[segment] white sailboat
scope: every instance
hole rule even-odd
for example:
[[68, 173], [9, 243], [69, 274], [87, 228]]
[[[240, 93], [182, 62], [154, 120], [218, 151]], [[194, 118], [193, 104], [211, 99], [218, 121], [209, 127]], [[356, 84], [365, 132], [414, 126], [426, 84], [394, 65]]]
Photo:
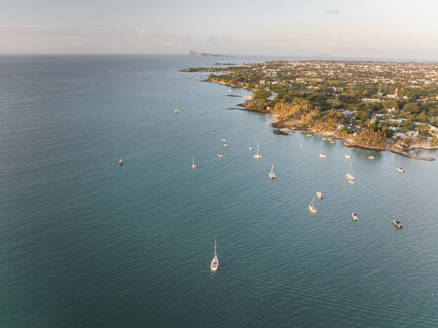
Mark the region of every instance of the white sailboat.
[[311, 202], [308, 205], [309, 212], [312, 214], [316, 214], [317, 213], [317, 209], [314, 207], [315, 195], [314, 195]]
[[269, 174], [269, 178], [271, 179], [275, 179], [276, 177], [275, 173], [273, 171], [274, 167], [273, 163]]
[[257, 160], [261, 160], [260, 147], [258, 143], [257, 146], [257, 151], [255, 155], [254, 153], [254, 159]]
[[351, 172], [352, 170], [352, 160], [350, 163], [350, 167], [349, 172], [345, 174], [345, 175], [347, 179], [347, 180], [351, 181], [356, 179], [355, 178], [354, 175], [353, 177]]
[[192, 169], [195, 170], [196, 169], [195, 158], [193, 155], [192, 160]]
[[210, 266], [211, 272], [216, 272], [218, 268], [219, 264], [219, 262], [216, 249], [216, 239], [215, 241], [215, 245], [214, 256], [211, 262]]

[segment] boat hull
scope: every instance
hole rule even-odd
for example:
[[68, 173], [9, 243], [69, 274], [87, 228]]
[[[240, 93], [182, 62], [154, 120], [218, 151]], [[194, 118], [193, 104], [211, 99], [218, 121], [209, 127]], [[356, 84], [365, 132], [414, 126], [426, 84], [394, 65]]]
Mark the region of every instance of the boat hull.
[[216, 272], [219, 266], [219, 263], [218, 258], [216, 255], [212, 260], [210, 266], [211, 273], [212, 272]]

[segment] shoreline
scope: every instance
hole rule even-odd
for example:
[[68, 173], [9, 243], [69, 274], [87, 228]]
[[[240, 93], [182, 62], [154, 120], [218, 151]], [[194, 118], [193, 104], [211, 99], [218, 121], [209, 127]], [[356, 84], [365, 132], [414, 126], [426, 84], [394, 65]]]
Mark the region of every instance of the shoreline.
[[[356, 143], [349, 138], [339, 135], [335, 132], [327, 131], [323, 131], [314, 128], [300, 127], [284, 126], [282, 122], [277, 121], [271, 124], [274, 129], [273, 134], [275, 130], [288, 129], [292, 131], [308, 131], [326, 136], [343, 141], [343, 145], [348, 148], [354, 148], [377, 151], [388, 151], [412, 159], [427, 161], [434, 161], [435, 157], [428, 157], [411, 154], [408, 151], [421, 149], [422, 150], [438, 150], [438, 146], [432, 146], [416, 144], [409, 147], [406, 151], [396, 148], [392, 145], [384, 146], [376, 146]], [[276, 114], [269, 111], [265, 111], [250, 109], [245, 106], [245, 102], [236, 106], [241, 110], [266, 114], [274, 115]], [[216, 83], [230, 87], [239, 88], [250, 91], [254, 91], [244, 87], [226, 83], [222, 81], [216, 81], [204, 80], [204, 82]]]

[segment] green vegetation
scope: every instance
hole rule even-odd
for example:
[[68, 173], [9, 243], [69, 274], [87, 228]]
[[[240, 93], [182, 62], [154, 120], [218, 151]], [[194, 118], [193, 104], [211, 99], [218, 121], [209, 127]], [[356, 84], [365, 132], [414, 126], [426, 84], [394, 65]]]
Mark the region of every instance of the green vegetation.
[[236, 87], [242, 87], [253, 91], [252, 98], [244, 103], [245, 109], [276, 114], [277, 125], [300, 128], [309, 128], [334, 133], [361, 144], [373, 146], [382, 146], [393, 143], [413, 144], [426, 141], [433, 145], [437, 143], [436, 127], [438, 127], [438, 64], [434, 63], [343, 62], [339, 61], [295, 61], [289, 62], [276, 61], [228, 67], [204, 68], [194, 68], [183, 70], [189, 72], [208, 72], [207, 81], [220, 83]]

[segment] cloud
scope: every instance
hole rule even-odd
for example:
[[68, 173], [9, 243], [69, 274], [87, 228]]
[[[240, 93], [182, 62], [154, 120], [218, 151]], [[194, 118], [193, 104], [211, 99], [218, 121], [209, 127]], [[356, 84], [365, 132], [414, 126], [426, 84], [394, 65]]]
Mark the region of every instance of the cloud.
[[0, 30], [12, 31], [23, 30], [36, 30], [41, 28], [41, 26], [39, 25], [20, 25], [4, 24], [0, 24]]
[[342, 12], [341, 11], [341, 10], [337, 8], [332, 8], [334, 9], [331, 9], [325, 12], [326, 15], [336, 15]]

